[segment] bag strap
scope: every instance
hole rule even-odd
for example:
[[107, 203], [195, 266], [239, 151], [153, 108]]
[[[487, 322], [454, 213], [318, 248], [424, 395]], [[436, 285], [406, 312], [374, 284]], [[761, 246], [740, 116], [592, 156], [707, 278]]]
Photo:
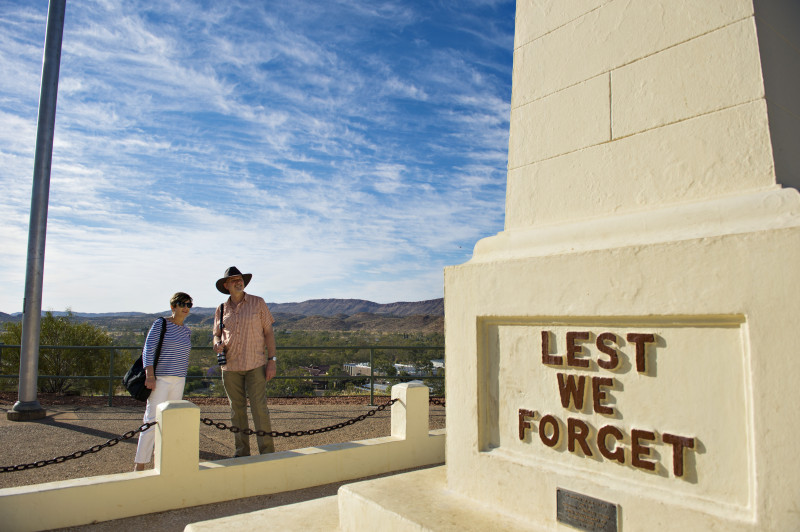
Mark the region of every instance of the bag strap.
[[165, 318], [160, 317], [161, 323], [162, 321], [162, 326], [159, 339], [155, 353], [154, 358], [154, 362], [153, 366], [155, 371], [157, 365], [166, 331], [167, 325]]

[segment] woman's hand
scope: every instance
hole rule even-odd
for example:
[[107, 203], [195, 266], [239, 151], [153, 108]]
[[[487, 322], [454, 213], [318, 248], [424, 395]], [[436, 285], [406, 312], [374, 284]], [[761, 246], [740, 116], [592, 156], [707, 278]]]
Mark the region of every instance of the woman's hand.
[[156, 380], [155, 376], [147, 376], [145, 382], [145, 387], [151, 390], [154, 390], [156, 386]]

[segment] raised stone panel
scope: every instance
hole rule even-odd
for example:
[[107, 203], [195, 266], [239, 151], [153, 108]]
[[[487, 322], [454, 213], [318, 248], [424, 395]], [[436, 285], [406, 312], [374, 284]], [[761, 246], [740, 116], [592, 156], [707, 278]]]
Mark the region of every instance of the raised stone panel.
[[611, 0], [571, 0], [567, 2], [560, 0], [518, 0], [517, 5], [517, 12], [515, 38], [515, 49], [532, 41], [588, 13]]
[[523, 228], [639, 211], [660, 206], [709, 199], [774, 187], [775, 183], [764, 99], [687, 120], [509, 171], [507, 183], [506, 229]]
[[[607, 72], [717, 29], [753, 16], [752, 0], [616, 0], [604, 5], [515, 50], [513, 74], [512, 109], [575, 84]], [[533, 9], [525, 3], [525, 9]]]
[[611, 108], [613, 137], [618, 138], [764, 97], [754, 20], [749, 18], [696, 38], [615, 70], [611, 74]]
[[511, 115], [508, 168], [512, 169], [610, 140], [609, 80], [608, 75], [602, 75], [513, 110]]
[[[676, 496], [692, 496], [704, 499], [711, 507], [726, 506], [747, 514], [752, 476], [749, 464], [749, 435], [755, 432], [748, 408], [752, 392], [747, 372], [750, 362], [744, 343], [747, 328], [743, 316], [724, 316], [596, 318], [552, 317], [510, 320], [483, 319], [478, 334], [487, 336], [486, 372], [482, 372], [481, 385], [489, 391], [480, 395], [487, 404], [480, 409], [488, 413], [483, 429], [481, 452], [535, 467], [547, 462], [551, 467], [581, 471], [587, 475], [603, 474], [653, 489], [670, 491]], [[714, 475], [698, 475], [698, 471], [713, 471]]]

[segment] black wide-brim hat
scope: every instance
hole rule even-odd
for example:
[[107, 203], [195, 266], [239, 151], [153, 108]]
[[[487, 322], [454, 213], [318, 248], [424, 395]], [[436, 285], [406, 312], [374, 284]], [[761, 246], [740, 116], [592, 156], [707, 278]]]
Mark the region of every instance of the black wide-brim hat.
[[229, 292], [224, 286], [225, 281], [229, 278], [235, 276], [242, 276], [245, 288], [248, 285], [253, 275], [249, 273], [243, 275], [235, 266], [231, 266], [226, 270], [223, 278], [219, 279], [216, 283], [216, 287], [221, 293], [225, 294], [229, 294]]

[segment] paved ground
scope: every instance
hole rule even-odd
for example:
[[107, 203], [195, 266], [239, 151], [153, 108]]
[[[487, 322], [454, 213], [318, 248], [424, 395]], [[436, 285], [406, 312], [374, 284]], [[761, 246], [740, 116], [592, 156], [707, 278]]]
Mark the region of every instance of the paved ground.
[[[116, 399], [113, 407], [104, 406], [105, 399], [51, 398], [40, 396], [39, 400], [48, 413], [46, 419], [30, 422], [8, 422], [5, 412], [12, 407], [15, 397], [0, 393], [0, 467], [25, 464], [71, 454], [106, 442], [140, 426], [144, 409], [143, 405], [126, 398]], [[101, 532], [149, 529], [160, 530], [182, 530], [188, 523], [272, 507], [335, 494], [340, 483], [308, 489], [184, 509], [63, 530]], [[36, 469], [0, 473], [0, 488], [43, 483], [52, 481], [132, 471], [136, 443], [136, 436], [97, 453]], [[361, 400], [361, 404], [353, 404], [356, 400], [330, 404], [321, 399], [314, 404], [303, 404], [290, 400], [272, 400], [270, 407], [273, 430], [291, 432], [329, 426], [354, 418], [376, 408]], [[277, 438], [275, 442], [278, 451], [386, 436], [390, 435], [390, 414], [388, 408], [361, 422], [327, 433], [299, 437]], [[232, 433], [201, 424], [199, 461], [220, 460], [232, 457], [234, 450]], [[201, 417], [229, 424], [229, 408], [224, 400], [199, 400], [195, 403], [201, 407]], [[431, 405], [430, 429], [445, 427], [444, 407]], [[384, 403], [387, 398], [375, 398], [376, 405]], [[256, 450], [255, 436], [250, 447]]]

